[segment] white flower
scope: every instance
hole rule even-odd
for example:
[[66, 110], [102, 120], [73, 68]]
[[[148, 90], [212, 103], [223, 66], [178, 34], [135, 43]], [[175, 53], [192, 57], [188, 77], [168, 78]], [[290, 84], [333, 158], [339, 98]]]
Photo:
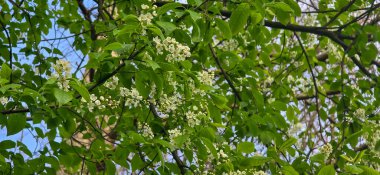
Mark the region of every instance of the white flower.
[[212, 81], [214, 77], [214, 72], [212, 71], [205, 71], [203, 70], [202, 72], [198, 72], [198, 76], [197, 76], [200, 82], [201, 82], [206, 85], [212, 86]]
[[0, 99], [0, 103], [4, 106], [9, 102], [7, 97], [1, 97]]
[[104, 86], [108, 88], [113, 90], [114, 89], [117, 87], [119, 80], [119, 78], [115, 76], [113, 76], [111, 80], [112, 81], [106, 81], [108, 82], [104, 83]]
[[160, 111], [167, 113], [174, 112], [181, 103], [182, 105], [181, 95], [178, 93], [177, 93], [172, 96], [167, 96], [167, 94], [162, 94], [160, 100], [160, 106], [159, 104]]
[[170, 62], [176, 62], [185, 60], [186, 58], [191, 56], [190, 49], [189, 47], [177, 42], [174, 38], [168, 37], [164, 40], [163, 40], [161, 44], [161, 40], [157, 37], [156, 37], [152, 40], [154, 41], [156, 45], [157, 53], [161, 55], [161, 54], [165, 53], [162, 51], [166, 51], [169, 52], [166, 56], [166, 60]]
[[333, 149], [332, 145], [329, 143], [328, 143], [324, 145], [319, 149], [321, 153], [325, 154], [327, 158], [331, 153], [332, 153]]
[[54, 76], [53, 77], [57, 78], [57, 84], [59, 87], [59, 88], [64, 90], [65, 91], [69, 91], [70, 86], [69, 85], [69, 80], [67, 79], [71, 78], [71, 66], [69, 61], [62, 59], [58, 59], [55, 64], [52, 65], [56, 73], [52, 75]]
[[188, 124], [191, 127], [193, 127], [200, 124], [200, 120], [197, 117], [203, 113], [200, 112], [196, 114], [194, 112], [190, 111], [188, 111], [187, 113], [186, 111], [186, 116]]
[[142, 124], [138, 123], [138, 127], [141, 131], [142, 135], [143, 136], [147, 138], [152, 139], [154, 136], [153, 132], [152, 131], [152, 130], [149, 125], [145, 123], [141, 125]]
[[174, 144], [174, 139], [179, 136], [182, 135], [181, 131], [177, 128], [173, 129], [168, 131], [170, 140], [171, 143]]
[[229, 39], [231, 40], [223, 41], [223, 44], [218, 46], [218, 48], [223, 50], [224, 51], [236, 51], [238, 47], [238, 42], [234, 39]]
[[217, 158], [220, 159], [224, 159], [228, 158], [228, 155], [224, 153], [223, 149], [220, 149], [218, 153], [217, 154]]
[[261, 171], [257, 171], [252, 174], [254, 175], [269, 175], [265, 172], [260, 170]]
[[149, 6], [145, 4], [142, 4], [141, 7], [143, 10], [149, 9]]
[[275, 100], [275, 98], [269, 98], [268, 101], [269, 104], [272, 104]]
[[365, 110], [361, 108], [357, 109], [354, 113], [354, 116], [359, 119], [364, 120], [365, 120]]
[[140, 106], [140, 103], [143, 99], [143, 97], [141, 96], [136, 88], [133, 88], [130, 90], [124, 87], [121, 87], [120, 90], [120, 95], [123, 97], [127, 97], [125, 101], [126, 106], [131, 104], [132, 106], [136, 107]]

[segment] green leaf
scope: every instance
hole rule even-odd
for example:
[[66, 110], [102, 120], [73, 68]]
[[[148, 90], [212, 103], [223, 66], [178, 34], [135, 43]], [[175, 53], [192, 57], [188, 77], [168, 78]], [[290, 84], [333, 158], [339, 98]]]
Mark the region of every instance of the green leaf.
[[47, 101], [46, 100], [41, 94], [34, 90], [27, 88], [25, 88], [23, 92], [24, 95], [27, 95], [33, 98], [36, 103], [38, 100], [39, 100], [43, 102]]
[[232, 13], [230, 18], [229, 25], [233, 36], [243, 30], [245, 25], [246, 25], [249, 15], [250, 8], [249, 4], [245, 3], [241, 3]]
[[336, 172], [333, 165], [327, 165], [329, 166], [325, 166], [319, 171], [318, 175], [335, 175], [336, 173]]
[[72, 79], [74, 80], [69, 82], [71, 83], [69, 83], [71, 87], [75, 89], [87, 102], [90, 102], [90, 95], [86, 87], [79, 81], [76, 79]]
[[105, 160], [106, 170], [107, 174], [116, 174], [116, 169], [115, 165], [112, 161], [108, 160]]
[[242, 143], [238, 143], [237, 148], [237, 149], [239, 152], [248, 153], [248, 154], [253, 152], [255, 151], [255, 147], [253, 143], [251, 142], [240, 142]]
[[9, 116], [8, 114], [7, 125], [7, 136], [13, 135], [23, 130], [26, 124], [26, 118], [25, 114], [10, 114]]
[[271, 160], [272, 160], [271, 158], [260, 156], [253, 156], [255, 157], [246, 158], [244, 159], [240, 162], [241, 166], [245, 167], [260, 166], [264, 165], [266, 163]]
[[175, 8], [181, 7], [183, 6], [179, 3], [168, 3], [160, 7], [157, 11], [157, 15], [159, 16], [169, 11], [170, 10], [177, 9]]
[[281, 150], [285, 150], [287, 148], [291, 146], [297, 142], [297, 139], [296, 139], [292, 137], [290, 138], [283, 143], [280, 147], [279, 149]]
[[358, 166], [352, 165], [345, 165], [345, 171], [346, 171], [353, 174], [359, 174], [363, 172], [363, 170], [362, 169], [357, 167]]
[[299, 175], [299, 173], [291, 166], [284, 166], [282, 169], [282, 171], [284, 174], [285, 175]]
[[0, 77], [4, 78], [5, 79], [9, 80], [10, 76], [12, 72], [12, 69], [4, 62], [1, 67], [0, 72]]
[[172, 23], [171, 22], [157, 21], [156, 20], [156, 24], [164, 30], [166, 35], [170, 35], [174, 30], [176, 30], [177, 27]]
[[223, 35], [226, 39], [231, 39], [232, 37], [231, 29], [230, 28], [228, 23], [221, 19], [217, 18], [215, 18], [215, 21], [218, 27], [221, 31]]
[[380, 173], [374, 169], [370, 167], [364, 166], [360, 166], [358, 167], [364, 171], [360, 174], [363, 175], [380, 175]]
[[157, 68], [161, 68], [160, 67], [155, 61], [147, 59], [144, 60], [149, 66], [150, 67], [154, 70], [159, 69]]
[[284, 1], [288, 6], [289, 4], [289, 6], [294, 12], [296, 16], [301, 16], [302, 11], [301, 10], [301, 9], [296, 1], [292, 0], [284, 0]]
[[0, 150], [4, 150], [14, 148], [16, 145], [14, 141], [10, 140], [3, 140], [5, 141], [1, 141], [0, 144]]
[[230, 107], [226, 106], [226, 104], [228, 101], [226, 97], [221, 95], [215, 94], [210, 94], [210, 95], [212, 98], [214, 103], [218, 108], [223, 109], [229, 110], [229, 108]]
[[270, 6], [271, 6], [275, 8], [276, 10], [280, 10], [284, 12], [291, 13], [295, 12], [294, 11], [289, 5], [283, 2], [276, 2], [269, 5]]
[[108, 45], [103, 49], [105, 50], [119, 50], [123, 48], [123, 45], [122, 44], [118, 42], [113, 42], [115, 43], [112, 43]]
[[370, 65], [373, 60], [378, 56], [378, 51], [375, 45], [373, 44], [369, 44], [369, 45], [365, 47], [364, 51], [362, 53], [361, 57], [361, 61], [366, 65]]
[[157, 27], [153, 25], [150, 25], [146, 28], [151, 31], [155, 34], [161, 37], [162, 40], [164, 38], [164, 36], [161, 30]]
[[214, 157], [217, 157], [217, 151], [213, 144], [208, 138], [202, 137], [201, 136], [201, 141], [202, 139], [203, 143], [209, 150]]
[[69, 93], [57, 88], [54, 88], [53, 91], [54, 96], [59, 104], [59, 105], [63, 105], [69, 102], [73, 99], [73, 96]]

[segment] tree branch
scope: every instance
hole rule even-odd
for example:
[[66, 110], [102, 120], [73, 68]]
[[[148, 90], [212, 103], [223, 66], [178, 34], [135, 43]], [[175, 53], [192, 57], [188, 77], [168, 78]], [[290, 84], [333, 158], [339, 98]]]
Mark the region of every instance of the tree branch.
[[218, 57], [217, 56], [210, 42], [209, 44], [208, 43], [209, 47], [209, 48], [215, 61], [217, 65], [224, 77], [228, 84], [231, 88], [234, 94], [238, 99], [239, 101], [243, 101], [242, 100], [240, 96], [239, 93], [236, 89], [234, 85], [227, 74], [222, 67]]

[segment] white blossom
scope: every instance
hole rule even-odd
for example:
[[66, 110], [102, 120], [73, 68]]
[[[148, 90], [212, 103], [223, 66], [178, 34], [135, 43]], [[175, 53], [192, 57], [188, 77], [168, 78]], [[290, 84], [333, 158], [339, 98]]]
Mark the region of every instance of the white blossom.
[[212, 86], [212, 81], [214, 77], [214, 72], [212, 71], [205, 71], [203, 70], [202, 72], [198, 72], [198, 76], [197, 76], [200, 82], [201, 82], [206, 85]]
[[115, 76], [113, 76], [111, 80], [112, 81], [106, 81], [108, 82], [104, 83], [104, 86], [108, 88], [113, 90], [114, 89], [117, 87], [119, 80], [119, 78]]
[[154, 136], [153, 132], [149, 125], [145, 123], [143, 124], [138, 123], [138, 127], [141, 132], [142, 136], [146, 137], [147, 138], [152, 139]]
[[69, 85], [69, 80], [67, 79], [71, 78], [71, 66], [69, 61], [62, 59], [58, 59], [55, 64], [52, 65], [56, 73], [53, 74], [53, 77], [57, 78], [57, 84], [59, 88], [64, 90], [65, 91], [69, 91], [70, 86]]
[[239, 45], [239, 43], [234, 39], [229, 39], [231, 40], [223, 41], [224, 42], [220, 45], [218, 45], [218, 48], [224, 51], [236, 51]]
[[332, 153], [333, 149], [332, 145], [329, 143], [326, 144], [319, 148], [320, 152], [326, 155], [327, 158], [331, 153]]
[[365, 120], [365, 110], [361, 108], [357, 109], [354, 113], [354, 116], [359, 119], [364, 120]]
[[1, 97], [0, 99], [0, 103], [4, 106], [9, 102], [7, 97]]
[[189, 47], [177, 42], [174, 38], [168, 37], [162, 41], [157, 37], [156, 36], [153, 40], [155, 43], [157, 51], [157, 53], [161, 55], [161, 54], [165, 53], [162, 51], [167, 51], [168, 53], [166, 56], [166, 60], [169, 62], [176, 62], [185, 60], [186, 58], [191, 56], [190, 49]]

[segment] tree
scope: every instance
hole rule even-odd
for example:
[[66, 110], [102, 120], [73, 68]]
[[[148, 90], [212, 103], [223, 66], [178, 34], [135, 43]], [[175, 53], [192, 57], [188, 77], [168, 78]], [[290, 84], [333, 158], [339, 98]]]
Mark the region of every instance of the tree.
[[[227, 1], [190, 0], [183, 2], [138, 0], [56, 1], [7, 0], [0, 2], [1, 43], [0, 48], [0, 126], [7, 130], [7, 136], [2, 136], [0, 144], [0, 171], [5, 174], [107, 173], [182, 174], [336, 174], [377, 174], [380, 169], [380, 127], [379, 123], [380, 89], [379, 80], [380, 2], [359, 0], [281, 1], [266, 0], [252, 1], [241, 0]], [[39, 149], [31, 149], [29, 144], [9, 137], [24, 132], [31, 132]]]

